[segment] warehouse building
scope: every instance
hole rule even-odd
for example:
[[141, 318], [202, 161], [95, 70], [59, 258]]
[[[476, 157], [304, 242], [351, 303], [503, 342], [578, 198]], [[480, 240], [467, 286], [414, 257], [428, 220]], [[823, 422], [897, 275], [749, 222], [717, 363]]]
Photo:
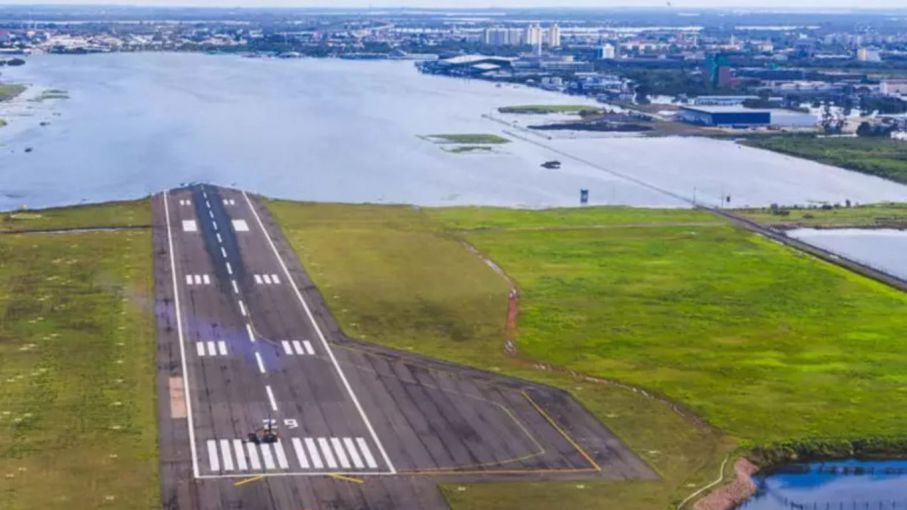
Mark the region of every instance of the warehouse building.
[[767, 126], [771, 125], [771, 112], [766, 110], [755, 110], [738, 107], [718, 106], [682, 106], [679, 115], [680, 120], [693, 124], [717, 127], [744, 127]]

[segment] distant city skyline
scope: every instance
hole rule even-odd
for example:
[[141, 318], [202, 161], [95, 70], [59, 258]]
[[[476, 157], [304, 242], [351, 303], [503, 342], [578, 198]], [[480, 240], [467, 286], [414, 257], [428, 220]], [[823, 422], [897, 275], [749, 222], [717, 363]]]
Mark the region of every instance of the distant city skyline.
[[628, 8], [636, 7], [643, 8], [662, 7], [676, 9], [723, 8], [778, 9], [790, 10], [801, 9], [888, 9], [907, 8], [904, 0], [695, 0], [571, 0], [565, 2], [554, 0], [324, 0], [0, 0], [0, 5], [72, 5], [202, 7], [304, 7], [327, 8], [391, 8], [395, 7], [428, 8]]

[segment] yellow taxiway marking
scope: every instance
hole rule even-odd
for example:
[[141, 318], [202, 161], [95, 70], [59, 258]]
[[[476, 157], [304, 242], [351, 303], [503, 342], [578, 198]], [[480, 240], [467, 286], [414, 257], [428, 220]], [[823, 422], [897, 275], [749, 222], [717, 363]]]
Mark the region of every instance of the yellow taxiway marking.
[[556, 423], [554, 419], [535, 402], [526, 391], [521, 391], [523, 395], [530, 403], [546, 420], [558, 432], [573, 446], [596, 471], [601, 471], [601, 468], [587, 452], [565, 431]]
[[238, 487], [248, 483], [258, 481], [264, 478], [264, 475], [257, 475], [259, 476], [255, 476], [248, 478], [244, 479], [234, 483], [234, 486]]
[[355, 478], [338, 474], [330, 474], [329, 476], [332, 478], [343, 481], [360, 484], [362, 484], [365, 482], [361, 479]]

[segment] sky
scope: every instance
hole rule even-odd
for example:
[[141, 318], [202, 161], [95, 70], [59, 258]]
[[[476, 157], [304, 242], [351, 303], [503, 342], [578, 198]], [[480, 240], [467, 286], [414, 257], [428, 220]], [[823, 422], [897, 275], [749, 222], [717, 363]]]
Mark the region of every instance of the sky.
[[[101, 4], [108, 5], [181, 6], [232, 7], [334, 7], [338, 8], [387, 7], [451, 7], [474, 8], [496, 7], [501, 8], [536, 7], [578, 7], [597, 8], [620, 7], [667, 7], [668, 0], [0, 0], [0, 5], [44, 5], [48, 4], [69, 5]], [[903, 8], [907, 9], [907, 1], [903, 0], [670, 0], [672, 9], [697, 8], [728, 8], [741, 7], [775, 9]]]

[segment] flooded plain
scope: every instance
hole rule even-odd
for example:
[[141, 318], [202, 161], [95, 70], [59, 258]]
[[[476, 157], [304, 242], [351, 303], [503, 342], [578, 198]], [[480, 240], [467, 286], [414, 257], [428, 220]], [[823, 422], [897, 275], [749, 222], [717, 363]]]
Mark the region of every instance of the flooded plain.
[[907, 251], [907, 231], [892, 229], [804, 229], [790, 230], [787, 235], [861, 263], [900, 278], [907, 280], [907, 260], [904, 256]]
[[739, 508], [743, 510], [890, 510], [907, 509], [907, 461], [864, 461], [853, 460], [847, 461], [790, 466], [782, 471], [755, 479], [760, 491], [750, 500]]
[[[692, 138], [627, 138], [561, 133], [551, 139], [511, 124], [520, 120], [495, 113], [499, 106], [529, 104], [592, 103], [588, 100], [524, 87], [423, 75], [406, 61], [282, 60], [194, 54], [141, 53], [74, 56], [32, 56], [24, 67], [4, 69], [2, 80], [29, 83], [32, 89], [15, 101], [0, 104], [0, 115], [11, 123], [0, 131], [0, 211], [25, 205], [38, 207], [138, 197], [192, 181], [236, 186], [275, 197], [319, 201], [542, 207], [579, 205], [579, 189], [590, 189], [590, 203], [685, 208], [692, 199], [713, 205], [728, 196], [732, 207], [850, 201], [857, 203], [907, 200], [907, 187], [860, 174], [721, 141]], [[454, 153], [420, 137], [444, 133], [492, 133], [512, 140], [490, 150]], [[42, 90], [63, 90], [68, 98], [41, 98]], [[549, 170], [540, 165], [553, 159], [563, 162], [560, 170]]]

